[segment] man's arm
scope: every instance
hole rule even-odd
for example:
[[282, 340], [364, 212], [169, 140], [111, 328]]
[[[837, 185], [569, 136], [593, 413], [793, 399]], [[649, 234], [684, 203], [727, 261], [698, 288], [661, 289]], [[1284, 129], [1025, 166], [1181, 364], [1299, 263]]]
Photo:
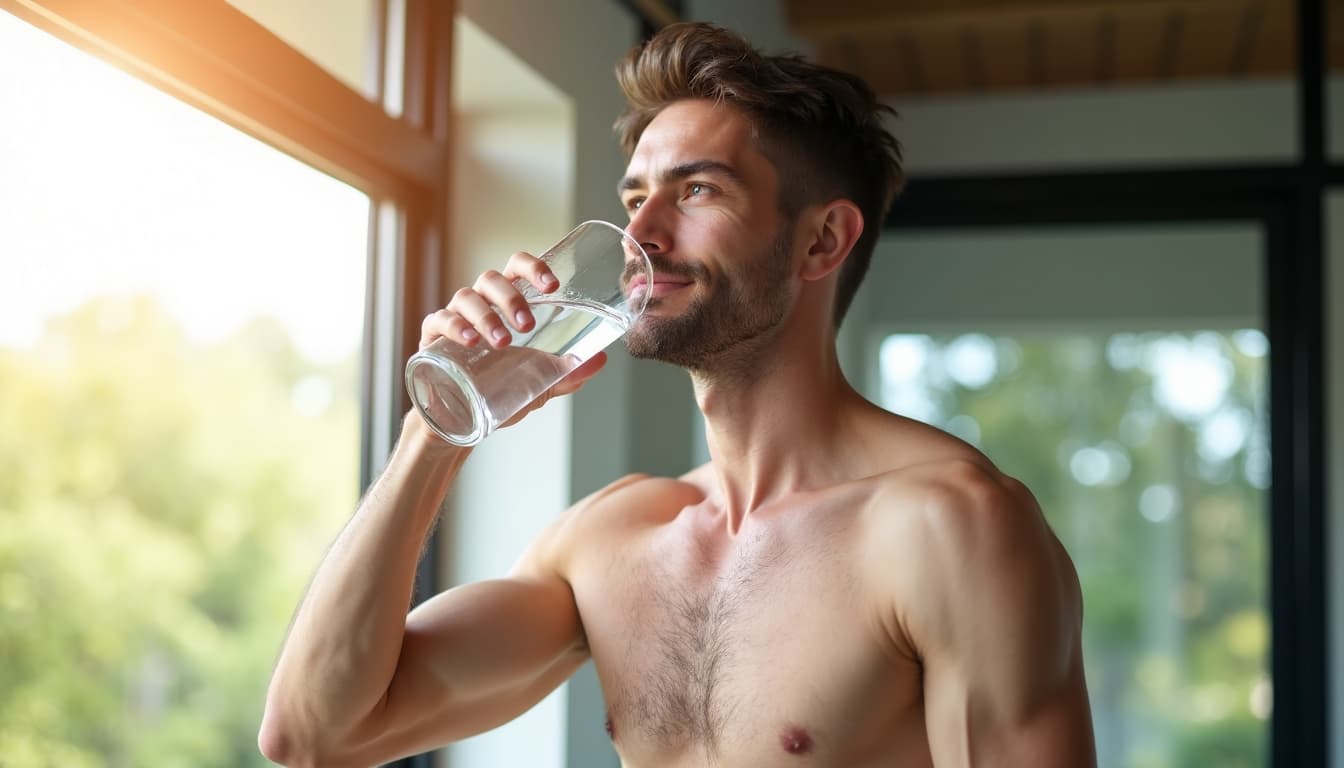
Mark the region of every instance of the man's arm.
[[927, 734], [936, 766], [1079, 768], [1094, 767], [1096, 760], [1081, 650], [1082, 600], [1075, 570], [1024, 485], [969, 463], [951, 467], [928, 491], [924, 510], [913, 518], [921, 543], [909, 573], [920, 587], [902, 590], [903, 624], [923, 664]]
[[462, 586], [427, 601], [408, 616], [417, 560], [446, 490], [468, 454], [433, 437], [417, 416], [411, 415], [387, 468], [324, 559], [295, 617], [269, 688], [258, 744], [266, 757], [286, 765], [372, 765], [490, 728], [524, 711], [572, 673], [586, 655], [576, 608], [567, 584], [544, 566], [545, 557], [534, 548], [508, 578]]
[[[417, 413], [411, 413], [385, 470], [327, 554], [295, 616], [271, 681], [258, 740], [263, 755], [285, 765], [368, 766], [436, 746], [498, 725], [521, 713], [570, 676], [588, 654], [574, 597], [558, 566], [565, 554], [563, 531], [580, 507], [601, 495], [601, 491], [558, 519], [532, 546], [507, 578], [467, 585], [438, 595], [408, 614], [417, 562], [445, 494], [469, 452], [434, 437]], [[514, 254], [505, 273], [487, 272], [473, 289], [459, 290], [450, 306], [425, 318], [421, 347], [440, 337], [487, 339], [502, 320], [492, 307], [508, 307], [511, 318], [527, 307], [511, 280], [525, 276], [545, 293], [549, 268], [526, 254]], [[553, 396], [573, 392], [604, 364], [601, 353], [575, 371], [523, 411], [531, 411]]]

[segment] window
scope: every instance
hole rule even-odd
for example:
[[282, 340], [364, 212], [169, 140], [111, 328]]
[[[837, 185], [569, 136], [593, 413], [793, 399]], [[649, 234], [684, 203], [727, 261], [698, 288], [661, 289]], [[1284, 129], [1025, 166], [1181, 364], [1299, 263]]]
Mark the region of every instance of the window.
[[[226, 0], [232, 5], [267, 28], [356, 91], [375, 101], [384, 92], [380, 80], [379, 40], [381, 25], [380, 3], [376, 0], [288, 0], [282, 4], [263, 0]], [[403, 3], [394, 3], [398, 8], [397, 18], [404, 19]]]
[[0, 12], [0, 58], [6, 71], [25, 74], [0, 81], [0, 111], [9, 117], [0, 141], [0, 259], [6, 279], [0, 283], [0, 508], [7, 529], [0, 546], [0, 646], [7, 648], [0, 678], [0, 751], [7, 765], [266, 765], [254, 746], [266, 681], [286, 625], [320, 554], [353, 507], [359, 491], [359, 381], [370, 199], [365, 194], [267, 146], [10, 16]]
[[881, 341], [879, 357], [883, 406], [936, 425], [979, 447], [1032, 490], [1077, 567], [1085, 598], [1084, 653], [1101, 766], [1264, 766], [1272, 695], [1268, 673], [1266, 489], [1269, 483], [1266, 337], [1256, 329], [1226, 329], [1191, 333], [1146, 332], [928, 335], [894, 334]]
[[848, 339], [868, 398], [895, 412], [936, 425], [976, 446], [1007, 473], [1028, 484], [1077, 569], [1084, 599], [1083, 648], [1100, 765], [1122, 768], [1270, 765], [1270, 728], [1277, 724], [1271, 662], [1269, 373], [1272, 354], [1262, 320], [1266, 233], [1253, 222], [1134, 222], [919, 230], [885, 234], [852, 314], [860, 321]]

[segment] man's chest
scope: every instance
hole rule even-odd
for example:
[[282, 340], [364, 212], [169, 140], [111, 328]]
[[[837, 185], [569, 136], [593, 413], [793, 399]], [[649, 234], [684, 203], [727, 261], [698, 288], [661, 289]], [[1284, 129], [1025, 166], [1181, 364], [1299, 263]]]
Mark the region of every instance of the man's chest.
[[835, 765], [860, 753], [883, 752], [881, 741], [893, 722], [909, 717], [920, 693], [916, 666], [895, 662], [882, 642], [876, 614], [855, 574], [843, 529], [800, 532], [787, 526], [763, 527], [724, 548], [672, 524], [612, 559], [608, 568], [591, 570], [573, 584], [607, 702], [610, 729], [617, 748], [630, 765]]

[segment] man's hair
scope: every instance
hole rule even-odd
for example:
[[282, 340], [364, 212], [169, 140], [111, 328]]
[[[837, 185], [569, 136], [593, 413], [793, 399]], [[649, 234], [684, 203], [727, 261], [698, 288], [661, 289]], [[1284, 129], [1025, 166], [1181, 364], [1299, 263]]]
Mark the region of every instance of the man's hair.
[[865, 228], [842, 267], [837, 286], [834, 322], [838, 328], [867, 270], [884, 218], [904, 182], [900, 145], [883, 124], [883, 117], [896, 111], [880, 103], [872, 89], [858, 77], [807, 61], [798, 55], [765, 55], [735, 33], [708, 23], [683, 23], [668, 26], [626, 56], [616, 67], [616, 76], [629, 106], [613, 126], [628, 160], [645, 129], [662, 109], [679, 100], [704, 99], [731, 105], [746, 114], [753, 126], [757, 144], [779, 173], [779, 210], [791, 219], [809, 205], [846, 197], [862, 211]]

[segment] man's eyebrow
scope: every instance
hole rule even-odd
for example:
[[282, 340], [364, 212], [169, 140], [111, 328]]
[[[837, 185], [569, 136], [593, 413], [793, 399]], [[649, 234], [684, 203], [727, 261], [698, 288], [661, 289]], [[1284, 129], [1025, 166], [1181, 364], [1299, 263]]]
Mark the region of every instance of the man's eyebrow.
[[[706, 159], [694, 161], [671, 167], [660, 174], [660, 180], [664, 183], [680, 180], [701, 174], [713, 174], [725, 177], [734, 184], [740, 186], [745, 186], [740, 174], [729, 165], [720, 161]], [[645, 186], [644, 177], [635, 175], [622, 178], [618, 185], [618, 193], [641, 188]]]

